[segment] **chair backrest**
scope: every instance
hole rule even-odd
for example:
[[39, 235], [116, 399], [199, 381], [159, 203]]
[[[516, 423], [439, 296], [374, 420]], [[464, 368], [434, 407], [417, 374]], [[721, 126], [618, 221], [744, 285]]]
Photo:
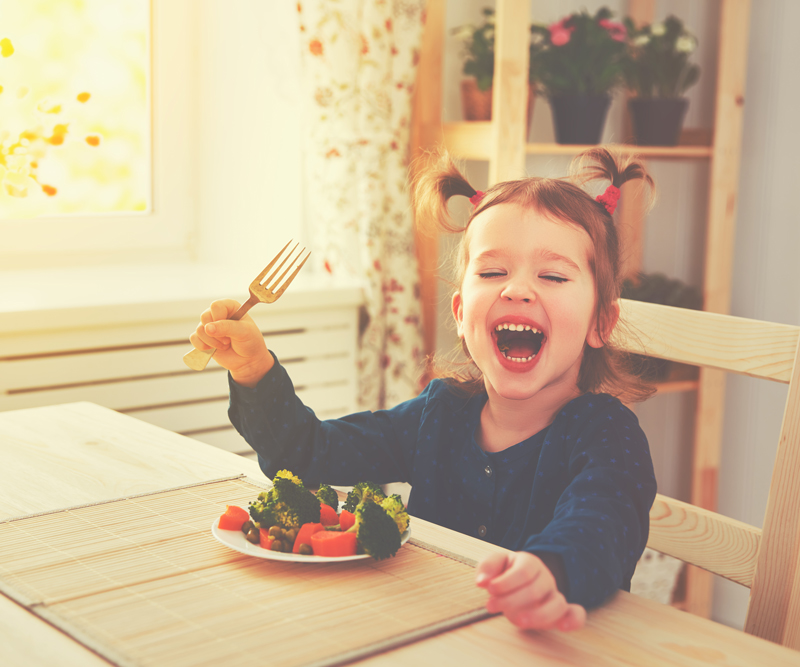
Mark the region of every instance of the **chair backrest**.
[[790, 384], [765, 517], [762, 529], [659, 494], [651, 511], [650, 547], [751, 588], [744, 631], [800, 650], [800, 378], [800, 366], [797, 362], [800, 327], [621, 299], [620, 323], [612, 337], [612, 344], [626, 351], [703, 367], [727, 371]]

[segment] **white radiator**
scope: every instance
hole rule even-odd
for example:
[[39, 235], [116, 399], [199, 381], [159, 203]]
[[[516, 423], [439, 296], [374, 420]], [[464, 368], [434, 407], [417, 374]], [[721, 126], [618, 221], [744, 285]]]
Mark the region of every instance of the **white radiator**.
[[[176, 301], [0, 313], [0, 411], [79, 401], [90, 401], [239, 454], [250, 453], [249, 447], [230, 424], [227, 416], [228, 394], [227, 373], [212, 360], [202, 373], [188, 370], [181, 358], [191, 347], [187, 338], [197, 325], [199, 314], [212, 299], [190, 299]], [[256, 306], [250, 313], [263, 332], [269, 346], [286, 367], [303, 401], [323, 420], [356, 411], [356, 371], [357, 317], [361, 291], [350, 288], [312, 291], [299, 289], [288, 291], [277, 304]]]

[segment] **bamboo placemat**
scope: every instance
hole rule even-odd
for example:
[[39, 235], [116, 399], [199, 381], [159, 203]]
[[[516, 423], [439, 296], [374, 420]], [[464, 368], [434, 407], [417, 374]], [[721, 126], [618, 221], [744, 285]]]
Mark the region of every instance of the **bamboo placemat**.
[[245, 507], [262, 489], [246, 479], [231, 479], [0, 522], [0, 590], [113, 663], [126, 666], [265, 665], [339, 665], [485, 617], [485, 594], [475, 586], [473, 567], [412, 539], [404, 545], [393, 559], [316, 564], [264, 560], [233, 552], [211, 537], [210, 524], [230, 503]]

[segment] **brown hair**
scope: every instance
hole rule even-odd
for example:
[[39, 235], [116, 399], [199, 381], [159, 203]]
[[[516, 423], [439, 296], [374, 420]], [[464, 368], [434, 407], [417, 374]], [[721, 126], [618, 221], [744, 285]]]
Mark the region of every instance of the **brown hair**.
[[[606, 207], [581, 187], [589, 182], [603, 180], [618, 188], [628, 181], [638, 179], [648, 186], [651, 204], [655, 195], [654, 183], [641, 162], [634, 158], [622, 156], [605, 147], [596, 147], [578, 155], [571, 165], [569, 177], [564, 179], [532, 177], [498, 183], [489, 189], [475, 208], [464, 226], [455, 225], [448, 214], [447, 203], [455, 195], [473, 197], [477, 192], [469, 183], [447, 152], [431, 154], [427, 165], [416, 169], [411, 187], [417, 223], [423, 230], [437, 228], [453, 233], [464, 233], [459, 245], [456, 266], [456, 285], [461, 285], [469, 258], [466, 232], [475, 216], [488, 208], [503, 203], [515, 203], [556, 219], [567, 221], [585, 230], [591, 239], [593, 251], [590, 261], [596, 292], [596, 327], [604, 343], [603, 347], [593, 348], [586, 343], [577, 386], [581, 392], [606, 392], [625, 401], [639, 401], [651, 396], [655, 389], [632, 371], [634, 366], [630, 357], [607, 342], [613, 317], [613, 304], [619, 298], [622, 280], [620, 273], [620, 246], [616, 227]], [[474, 364], [469, 364], [469, 370], [444, 369], [439, 363], [434, 362], [434, 375], [445, 378], [471, 394], [483, 390], [483, 380]], [[469, 353], [462, 341], [462, 347], [469, 358]]]

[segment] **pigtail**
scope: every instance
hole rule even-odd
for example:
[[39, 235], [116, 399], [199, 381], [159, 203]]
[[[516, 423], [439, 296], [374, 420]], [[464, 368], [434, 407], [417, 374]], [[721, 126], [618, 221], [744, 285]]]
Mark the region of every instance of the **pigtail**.
[[447, 206], [449, 199], [457, 195], [473, 198], [479, 193], [469, 183], [452, 158], [445, 150], [440, 153], [429, 153], [418, 159], [412, 166], [411, 194], [415, 215], [416, 224], [422, 231], [430, 233], [437, 227], [445, 231], [454, 233], [464, 231], [464, 227], [456, 224], [451, 220]]
[[[630, 181], [637, 180], [642, 181], [642, 185], [647, 188], [647, 197], [645, 201], [645, 210], [649, 210], [655, 202], [656, 191], [654, 182], [640, 159], [631, 155], [624, 155], [605, 147], [597, 147], [585, 151], [575, 158], [570, 167], [570, 180], [581, 186], [594, 181], [610, 181], [611, 186], [618, 189], [624, 184]], [[607, 193], [603, 193], [596, 200], [608, 210], [607, 204], [609, 199]]]

